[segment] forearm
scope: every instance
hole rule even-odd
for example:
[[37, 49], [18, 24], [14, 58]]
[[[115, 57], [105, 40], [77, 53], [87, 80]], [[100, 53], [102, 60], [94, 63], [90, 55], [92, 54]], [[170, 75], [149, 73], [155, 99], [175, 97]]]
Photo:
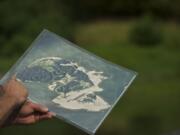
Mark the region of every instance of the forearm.
[[1, 84], [0, 87], [0, 127], [4, 126], [10, 117], [10, 115], [14, 113], [25, 101], [26, 99], [21, 97], [17, 98], [17, 96], [13, 96], [13, 95], [7, 93], [7, 91], [11, 88], [7, 87], [3, 87]]
[[11, 97], [1, 96], [0, 99], [0, 127], [2, 127], [5, 122], [12, 113], [19, 105], [18, 106], [15, 99]]
[[14, 76], [2, 86], [0, 84], [0, 127], [5, 126], [10, 120], [11, 122], [13, 121], [12, 117], [17, 111], [23, 105], [27, 98], [28, 94], [26, 89], [21, 83], [16, 80], [15, 76]]

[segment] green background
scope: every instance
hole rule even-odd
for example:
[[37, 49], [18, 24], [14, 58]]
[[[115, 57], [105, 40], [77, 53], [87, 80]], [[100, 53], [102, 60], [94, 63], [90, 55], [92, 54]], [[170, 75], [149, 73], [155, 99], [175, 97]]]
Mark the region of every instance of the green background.
[[[62, 36], [84, 48], [106, 59], [115, 63], [137, 71], [139, 74], [137, 78], [130, 87], [126, 93], [105, 121], [98, 131], [96, 135], [104, 135], [108, 134], [121, 135], [162, 135], [171, 133], [180, 129], [180, 66], [180, 31], [179, 18], [180, 9], [178, 5], [179, 0], [170, 1], [154, 0], [148, 1], [134, 0], [136, 1], [124, 0], [117, 0], [107, 1], [109, 0], [87, 1], [77, 0], [76, 2], [72, 0], [41, 0], [37, 1], [33, 0], [26, 1], [18, 0], [13, 1], [7, 0], [2, 0], [0, 3], [0, 56], [0, 71], [1, 77], [12, 66], [28, 47], [42, 29], [46, 28]], [[81, 135], [86, 134], [60, 120], [54, 119], [27, 126], [14, 126], [0, 129], [0, 134], [5, 135], [21, 135], [28, 134], [26, 135], [41, 134], [45, 135], [52, 134], [58, 134]], [[132, 29], [137, 25], [142, 23], [151, 30], [155, 27], [161, 28], [156, 36], [161, 35], [161, 40], [155, 44], [149, 44], [148, 40], [143, 44], [131, 40]], [[151, 34], [140, 34], [141, 39], [153, 39]], [[146, 20], [144, 16], [151, 16], [153, 22], [146, 24]], [[137, 30], [134, 35], [138, 35]]]

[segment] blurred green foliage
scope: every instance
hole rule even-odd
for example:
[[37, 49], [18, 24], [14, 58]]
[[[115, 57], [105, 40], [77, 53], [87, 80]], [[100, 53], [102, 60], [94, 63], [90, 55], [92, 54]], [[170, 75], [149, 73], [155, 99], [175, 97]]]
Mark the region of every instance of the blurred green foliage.
[[[102, 127], [98, 130], [97, 135], [104, 135], [108, 134], [121, 135], [162, 135], [173, 130], [180, 128], [180, 121], [179, 117], [180, 111], [180, 69], [180, 26], [178, 22], [180, 15], [179, 0], [134, 0], [97, 0], [99, 1], [91, 0], [92, 1], [83, 0], [0, 0], [0, 7], [0, 74], [6, 72], [13, 65], [34, 39], [39, 34], [42, 29], [46, 28], [75, 42], [82, 47], [108, 60], [120, 65], [133, 69], [139, 73], [139, 75], [134, 83], [120, 101], [109, 116], [105, 121]], [[73, 127], [57, 119], [51, 120], [28, 126], [16, 126], [5, 128], [0, 130], [0, 135], [7, 135], [11, 134], [16, 135], [25, 135], [41, 134], [45, 135], [54, 134], [86, 135]], [[153, 19], [141, 18], [138, 16], [150, 13], [161, 21], [157, 23]], [[129, 37], [130, 32], [133, 36], [138, 36], [138, 42], [132, 42]], [[149, 43], [156, 43], [156, 46], [148, 47], [141, 47], [141, 41], [144, 46], [149, 46]], [[163, 31], [156, 30], [158, 25]]]
[[75, 39], [79, 45], [100, 56], [108, 60], [123, 66], [133, 69], [139, 73], [138, 77], [128, 91], [115, 108], [103, 126], [99, 131], [98, 134], [134, 135], [161, 135], [179, 129], [180, 121], [179, 117], [180, 109], [179, 105], [180, 101], [180, 64], [180, 44], [178, 44], [180, 39], [176, 38], [176, 46], [174, 43], [174, 36], [179, 37], [179, 35], [175, 35], [180, 32], [180, 25], [174, 22], [162, 22], [161, 26], [163, 29], [164, 40], [151, 47], [145, 47], [134, 45], [129, 39], [129, 32], [133, 26], [137, 23], [139, 19], [134, 19], [126, 21], [117, 21], [103, 20], [83, 25], [79, 25]]
[[[135, 45], [129, 40], [128, 32], [135, 23], [136, 25], [136, 20], [128, 21], [118, 21], [104, 20], [93, 22], [86, 24], [80, 24], [76, 27], [74, 35], [75, 42], [82, 47], [108, 60], [123, 66], [133, 69], [139, 73], [139, 75], [136, 80], [114, 109], [98, 131], [96, 135], [104, 135], [108, 134], [121, 135], [161, 135], [178, 129], [180, 124], [179, 116], [180, 112], [179, 104], [180, 102], [180, 83], [179, 85], [180, 77], [180, 51], [179, 44], [174, 45], [174, 38], [173, 33], [180, 33], [180, 26], [175, 23], [163, 23], [164, 35], [164, 41], [153, 47], [143, 47]], [[52, 121], [48, 121], [29, 126], [16, 126], [0, 130], [0, 134], [4, 135], [13, 134], [24, 135], [41, 134], [45, 135], [54, 134], [86, 135], [86, 134], [67, 124], [54, 118]], [[0, 61], [6, 63], [6, 71], [15, 61], [7, 58]]]
[[17, 0], [12, 3], [12, 1], [10, 0], [3, 0], [5, 1], [0, 1], [0, 19], [1, 17], [0, 26], [0, 43], [1, 47], [0, 52], [0, 56], [6, 57], [7, 56], [12, 57], [20, 55], [28, 47], [30, 43], [36, 36], [39, 32], [45, 28], [53, 31], [60, 34], [65, 37], [72, 38], [73, 32], [73, 24], [70, 18], [66, 15], [64, 11], [66, 9], [56, 0], [51, 0], [51, 3], [47, 0], [37, 0], [39, 1], [33, 0], [27, 1]]
[[151, 16], [145, 16], [138, 21], [136, 23], [132, 28], [129, 33], [130, 33], [129, 36], [130, 40], [138, 45], [149, 46], [156, 45], [162, 41], [163, 37], [163, 33], [161, 29], [159, 24], [156, 22], [154, 20]]
[[154, 15], [165, 18], [173, 17], [178, 19], [180, 16], [180, 9], [179, 4], [180, 6], [180, 1], [178, 0], [97, 0], [89, 0], [91, 1], [85, 0], [75, 0], [77, 1], [71, 0], [63, 0], [63, 4], [64, 2], [66, 6], [67, 4], [74, 18], [88, 19], [100, 16], [101, 17], [108, 17], [106, 16], [112, 17], [119, 16], [123, 18], [124, 18], [141, 15], [145, 13], [150, 12]]

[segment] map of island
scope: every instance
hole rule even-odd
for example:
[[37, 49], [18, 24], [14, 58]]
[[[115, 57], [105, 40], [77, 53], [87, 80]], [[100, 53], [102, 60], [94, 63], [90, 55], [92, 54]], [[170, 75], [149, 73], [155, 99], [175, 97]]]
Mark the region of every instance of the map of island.
[[47, 57], [45, 58], [41, 58], [36, 60], [21, 71], [17, 74], [17, 78], [22, 81], [28, 83], [44, 83], [48, 84], [48, 90], [56, 93], [57, 96], [53, 99], [52, 98], [52, 102], [64, 108], [69, 109], [78, 110], [80, 109], [88, 111], [96, 112], [107, 109], [111, 106], [103, 99], [103, 98], [96, 94], [101, 92], [104, 90], [100, 86], [103, 80], [107, 79], [107, 77], [103, 76], [103, 72], [91, 71], [86, 70], [84, 67], [80, 66], [76, 63], [69, 60], [63, 59], [59, 57]]

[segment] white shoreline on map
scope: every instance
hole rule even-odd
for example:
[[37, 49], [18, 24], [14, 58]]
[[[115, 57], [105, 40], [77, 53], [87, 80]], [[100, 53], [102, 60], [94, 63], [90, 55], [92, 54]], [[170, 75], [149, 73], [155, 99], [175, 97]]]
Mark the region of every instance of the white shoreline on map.
[[[101, 92], [104, 90], [99, 86], [103, 80], [107, 79], [107, 77], [103, 76], [103, 72], [89, 71], [88, 71], [83, 67], [79, 66], [77, 63], [71, 62], [67, 64], [60, 64], [63, 66], [75, 66], [77, 67], [76, 71], [77, 70], [84, 72], [89, 78], [93, 84], [93, 85], [88, 88], [77, 90], [73, 90], [65, 94], [64, 92], [57, 92], [55, 89], [58, 85], [60, 83], [64, 85], [65, 85], [75, 79], [75, 77], [73, 77], [68, 74], [66, 74], [66, 75], [63, 79], [55, 81], [52, 83], [48, 85], [49, 90], [52, 91], [56, 92], [58, 95], [57, 97], [52, 100], [52, 102], [53, 102], [64, 108], [68, 109], [77, 110], [81, 109], [95, 112], [107, 109], [111, 106], [105, 101], [105, 100], [96, 94], [96, 92]], [[53, 71], [52, 66], [55, 62], [52, 60], [62, 60], [61, 58], [57, 57], [49, 57], [45, 58], [42, 58], [37, 60], [28, 66], [31, 67], [38, 65], [48, 70], [49, 71]], [[83, 101], [87, 99], [90, 99], [90, 102], [85, 102]], [[82, 80], [82, 84], [83, 82], [85, 86], [86, 85], [89, 83], [87, 83]], [[95, 97], [93, 98], [89, 97], [89, 95], [93, 95]]]
[[51, 72], [53, 71], [53, 68], [51, 67], [54, 63], [53, 59], [54, 60], [60, 60], [63, 58], [57, 57], [45, 57], [47, 58], [43, 58], [36, 60], [28, 66], [30, 68], [34, 66], [38, 66], [37, 65], [42, 67]]
[[[92, 81], [94, 85], [92, 87], [81, 90], [72, 91], [67, 93], [65, 97], [63, 93], [62, 92], [59, 96], [52, 100], [55, 103], [59, 105], [64, 108], [69, 109], [75, 109], [73, 110], [83, 109], [89, 111], [93, 111], [95, 112], [107, 109], [111, 106], [104, 100], [99, 96], [94, 93], [96, 92], [100, 92], [104, 90], [98, 86], [102, 81], [103, 80], [107, 78], [103, 76], [102, 77], [102, 72], [88, 71], [87, 74], [88, 75], [90, 80]], [[93, 102], [83, 102], [83, 99], [87, 99], [89, 94], [94, 94], [96, 98]], [[57, 86], [54, 83], [53, 85], [49, 85], [49, 89], [52, 90]]]

